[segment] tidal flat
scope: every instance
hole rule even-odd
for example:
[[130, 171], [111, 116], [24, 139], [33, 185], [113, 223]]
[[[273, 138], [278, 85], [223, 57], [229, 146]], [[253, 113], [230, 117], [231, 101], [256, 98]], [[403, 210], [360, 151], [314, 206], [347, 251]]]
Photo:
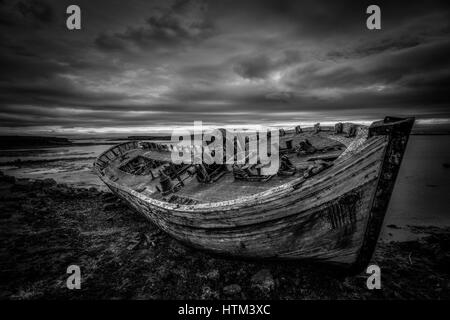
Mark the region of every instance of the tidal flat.
[[[349, 275], [325, 265], [314, 265], [298, 262], [271, 262], [228, 259], [190, 248], [169, 237], [148, 221], [129, 208], [111, 193], [91, 188], [74, 188], [65, 184], [59, 184], [52, 179], [37, 180], [19, 179], [1, 174], [0, 179], [0, 240], [2, 244], [0, 251], [0, 299], [7, 299], [450, 299], [450, 227], [409, 227], [387, 226], [387, 230], [405, 229], [420, 236], [413, 240], [405, 241], [380, 241], [371, 262], [381, 267], [381, 290], [368, 290], [366, 284], [368, 274]], [[67, 277], [67, 266], [76, 264], [81, 268], [81, 290], [69, 290], [66, 285]]]

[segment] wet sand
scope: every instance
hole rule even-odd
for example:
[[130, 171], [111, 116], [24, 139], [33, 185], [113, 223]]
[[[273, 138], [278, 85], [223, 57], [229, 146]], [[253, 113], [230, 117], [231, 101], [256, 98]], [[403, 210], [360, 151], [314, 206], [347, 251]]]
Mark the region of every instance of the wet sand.
[[[380, 242], [371, 262], [381, 267], [382, 290], [368, 290], [366, 286], [367, 274], [349, 276], [327, 266], [294, 262], [290, 263], [247, 261], [227, 259], [189, 248], [170, 238], [111, 194], [91, 188], [73, 188], [50, 179], [34, 181], [20, 180], [0, 175], [0, 240], [2, 244], [0, 251], [0, 299], [230, 299], [450, 299], [450, 228], [426, 227], [409, 228], [410, 232], [424, 235], [418, 240], [399, 242]], [[81, 290], [67, 290], [66, 285], [66, 268], [72, 264], [80, 265], [82, 275]], [[390, 225], [387, 229], [396, 230], [396, 226]]]
[[[431, 136], [427, 135], [411, 136], [402, 163], [385, 218], [383, 231], [381, 236], [385, 240], [407, 240], [415, 237], [414, 233], [409, 232], [408, 226], [427, 226], [450, 227], [450, 210], [448, 205], [450, 197], [450, 135]], [[400, 229], [385, 228], [387, 225], [397, 225]]]
[[72, 146], [56, 147], [51, 148], [29, 149], [0, 150], [0, 170], [6, 174], [21, 178], [40, 179], [51, 178], [61, 183], [66, 183], [74, 187], [88, 187], [92, 186], [103, 190], [107, 189], [98, 177], [92, 171], [92, 165], [96, 157], [101, 153], [112, 146], [105, 143], [105, 141], [99, 141], [100, 144], [95, 144], [95, 140], [88, 143], [76, 143]]

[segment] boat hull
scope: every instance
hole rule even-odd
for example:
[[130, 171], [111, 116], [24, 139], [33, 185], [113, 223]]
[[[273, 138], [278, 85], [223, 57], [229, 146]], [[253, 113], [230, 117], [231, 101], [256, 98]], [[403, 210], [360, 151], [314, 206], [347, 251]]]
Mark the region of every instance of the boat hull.
[[345, 267], [357, 272], [363, 269], [369, 261], [374, 250], [390, 197], [392, 192], [414, 119], [401, 119], [387, 118], [380, 122], [374, 123], [358, 142], [328, 170], [305, 181], [299, 180], [250, 197], [217, 203], [194, 205], [177, 205], [155, 200], [127, 187], [103, 174], [101, 169], [117, 154], [125, 152], [127, 148], [137, 147], [137, 144], [119, 146], [110, 156], [102, 155], [96, 163], [95, 167], [100, 177], [113, 192], [167, 233], [176, 239], [194, 247], [222, 254], [246, 258], [270, 259], [309, 260], [325, 262]]

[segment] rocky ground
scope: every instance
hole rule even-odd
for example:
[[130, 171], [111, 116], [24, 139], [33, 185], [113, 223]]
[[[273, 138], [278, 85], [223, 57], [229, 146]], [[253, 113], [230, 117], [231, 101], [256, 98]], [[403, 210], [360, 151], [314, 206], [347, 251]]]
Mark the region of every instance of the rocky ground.
[[[450, 229], [413, 227], [411, 231], [428, 234], [418, 241], [379, 243], [372, 262], [381, 267], [382, 290], [368, 290], [366, 286], [367, 274], [348, 276], [326, 266], [292, 263], [245, 261], [227, 259], [189, 248], [170, 238], [111, 194], [93, 189], [78, 189], [59, 184], [50, 179], [34, 181], [19, 180], [0, 174], [0, 299], [248, 299], [450, 299]], [[67, 267], [73, 264], [81, 266], [81, 290], [70, 290], [66, 288]]]

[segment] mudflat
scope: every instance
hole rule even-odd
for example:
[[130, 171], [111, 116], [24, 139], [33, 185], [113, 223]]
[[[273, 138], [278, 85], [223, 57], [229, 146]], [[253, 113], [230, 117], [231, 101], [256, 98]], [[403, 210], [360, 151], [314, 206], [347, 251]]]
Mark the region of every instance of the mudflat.
[[[53, 179], [37, 180], [16, 179], [12, 177], [0, 175], [0, 240], [2, 244], [0, 251], [0, 299], [92, 299], [96, 298], [113, 299], [271, 299], [450, 299], [450, 228], [410, 226], [408, 232], [421, 234], [417, 239], [400, 242], [379, 242], [371, 262], [381, 267], [382, 290], [368, 290], [366, 284], [368, 275], [364, 273], [350, 276], [324, 265], [314, 265], [298, 262], [277, 262], [245, 261], [220, 257], [184, 246], [163, 233], [155, 226], [129, 208], [112, 194], [92, 188], [74, 188], [64, 184], [57, 184]], [[81, 290], [70, 290], [66, 288], [67, 267], [74, 264], [81, 267]], [[393, 231], [398, 227], [389, 226]]]

